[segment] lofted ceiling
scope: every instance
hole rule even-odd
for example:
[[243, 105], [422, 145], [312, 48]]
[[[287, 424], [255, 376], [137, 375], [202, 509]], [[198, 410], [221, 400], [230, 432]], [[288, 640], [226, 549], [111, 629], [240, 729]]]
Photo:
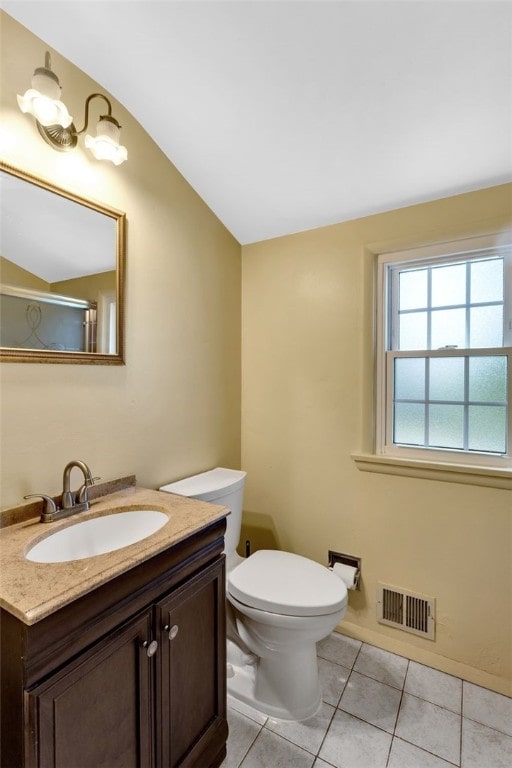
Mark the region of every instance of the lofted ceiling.
[[[512, 176], [512, 0], [276, 0], [38, 0], [34, 2], [0, 0], [3, 9], [96, 80], [131, 112], [236, 238], [244, 244], [510, 181]], [[27, 81], [34, 64], [27, 62]]]

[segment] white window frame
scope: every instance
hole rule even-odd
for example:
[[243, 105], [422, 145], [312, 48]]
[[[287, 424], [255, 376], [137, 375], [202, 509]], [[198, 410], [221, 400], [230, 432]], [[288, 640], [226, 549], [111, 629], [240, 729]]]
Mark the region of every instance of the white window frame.
[[[487, 467], [502, 469], [512, 469], [512, 251], [503, 254], [503, 249], [512, 244], [511, 233], [455, 241], [379, 255], [377, 279], [376, 366], [376, 409], [375, 454], [397, 459], [416, 460], [432, 463]], [[394, 358], [399, 357], [421, 357], [423, 351], [402, 351], [392, 350], [388, 338], [390, 323], [389, 312], [393, 311], [389, 304], [389, 268], [418, 261], [418, 267], [423, 262], [452, 262], [457, 255], [466, 259], [471, 258], [473, 253], [475, 259], [493, 255], [505, 255], [504, 268], [505, 272], [504, 321], [504, 346], [497, 348], [483, 348], [443, 350], [442, 355], [464, 356], [468, 354], [474, 355], [499, 354], [508, 356], [508, 454], [503, 455], [460, 450], [414, 447], [397, 445], [392, 442], [393, 373]], [[436, 356], [437, 352], [430, 350], [428, 356]]]

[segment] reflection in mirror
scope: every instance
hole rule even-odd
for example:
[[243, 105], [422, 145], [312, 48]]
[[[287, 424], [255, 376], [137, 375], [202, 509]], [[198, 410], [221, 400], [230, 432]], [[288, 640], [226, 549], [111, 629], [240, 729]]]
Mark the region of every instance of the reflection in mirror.
[[0, 162], [0, 360], [16, 362], [44, 362], [122, 364], [124, 360], [123, 349], [124, 315], [124, 214], [71, 193]]

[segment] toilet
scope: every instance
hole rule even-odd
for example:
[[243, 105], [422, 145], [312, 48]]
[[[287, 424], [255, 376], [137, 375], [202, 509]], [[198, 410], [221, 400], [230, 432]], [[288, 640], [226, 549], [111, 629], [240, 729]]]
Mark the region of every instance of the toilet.
[[316, 643], [329, 635], [345, 614], [348, 599], [345, 583], [327, 568], [307, 558], [287, 552], [262, 549], [244, 559], [235, 552], [240, 539], [245, 471], [217, 468], [160, 487], [162, 491], [223, 505], [229, 508], [225, 538], [227, 614], [227, 688], [230, 695], [269, 716], [286, 720], [302, 720], [313, 716], [321, 704], [321, 691], [318, 676]]

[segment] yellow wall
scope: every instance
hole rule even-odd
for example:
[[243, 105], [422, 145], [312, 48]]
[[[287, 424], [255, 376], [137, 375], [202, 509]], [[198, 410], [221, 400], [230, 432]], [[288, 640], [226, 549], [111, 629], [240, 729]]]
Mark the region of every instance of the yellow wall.
[[[254, 547], [277, 546], [326, 563], [329, 548], [362, 557], [363, 590], [349, 594], [349, 609], [341, 628], [346, 633], [509, 694], [512, 671], [512, 500], [510, 491], [359, 471], [350, 456], [352, 451], [371, 450], [373, 383], [373, 288], [375, 253], [500, 230], [510, 223], [512, 186], [503, 186], [243, 247], [242, 252], [242, 467], [248, 472], [243, 539], [250, 537]], [[435, 643], [379, 624], [376, 620], [376, 581], [437, 597], [438, 620]]]
[[116, 272], [112, 271], [94, 274], [53, 283], [49, 283], [0, 255], [0, 282], [12, 286], [54, 293], [97, 303], [100, 292], [116, 292]]
[[8, 285], [47, 292], [51, 290], [50, 284], [4, 257], [0, 257], [0, 282]]
[[100, 292], [116, 292], [116, 271], [109, 271], [72, 279], [56, 282], [51, 284], [51, 290], [55, 293], [85, 300], [92, 302], [97, 302]]
[[[71, 458], [85, 459], [95, 474], [107, 479], [135, 472], [140, 484], [152, 487], [219, 464], [237, 468], [240, 462], [240, 246], [186, 182], [133, 117], [114, 101], [113, 112], [123, 126], [122, 139], [129, 150], [129, 161], [119, 167], [96, 161], [82, 145], [71, 153], [57, 153], [39, 137], [33, 120], [19, 111], [15, 95], [26, 91], [34, 69], [43, 64], [46, 45], [2, 12], [1, 19], [1, 112], [0, 155], [4, 161], [127, 214], [126, 337], [126, 366], [64, 365], [3, 363], [0, 367], [2, 433], [1, 456], [1, 503], [4, 508], [21, 502], [24, 494], [36, 492], [56, 493], [61, 489], [63, 467]], [[63, 98], [80, 125], [86, 96], [103, 88], [53, 51], [52, 64], [63, 86]]]

